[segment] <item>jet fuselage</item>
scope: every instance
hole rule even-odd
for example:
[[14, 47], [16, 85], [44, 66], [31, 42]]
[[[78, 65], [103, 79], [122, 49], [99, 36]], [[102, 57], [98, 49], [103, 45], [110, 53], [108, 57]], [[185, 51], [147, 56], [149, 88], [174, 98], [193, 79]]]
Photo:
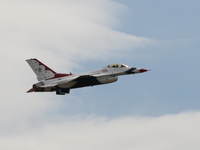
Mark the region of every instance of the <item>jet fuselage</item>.
[[37, 80], [41, 81], [33, 85], [32, 89], [26, 92], [43, 92], [56, 91], [56, 94], [61, 95], [65, 95], [63, 94], [69, 93], [70, 89], [78, 88], [97, 85], [110, 83], [115, 82], [118, 80], [118, 76], [123, 75], [131, 74], [140, 73], [148, 71], [148, 70], [140, 68], [129, 67], [125, 65], [121, 64], [112, 64], [102, 68], [92, 71], [80, 74], [76, 74], [76, 75], [69, 73], [71, 74], [63, 74], [57, 73], [36, 59], [29, 59], [27, 61], [37, 76]]

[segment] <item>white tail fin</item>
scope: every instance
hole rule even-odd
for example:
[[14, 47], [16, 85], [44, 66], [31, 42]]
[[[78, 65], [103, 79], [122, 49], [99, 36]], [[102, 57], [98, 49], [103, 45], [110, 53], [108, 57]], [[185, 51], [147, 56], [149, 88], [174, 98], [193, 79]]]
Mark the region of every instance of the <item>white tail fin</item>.
[[70, 74], [63, 74], [57, 73], [41, 62], [39, 60], [35, 59], [30, 59], [25, 61], [27, 61], [27, 62], [30, 66], [36, 75], [38, 80], [38, 81], [51, 79], [54, 78], [66, 76], [72, 75]]

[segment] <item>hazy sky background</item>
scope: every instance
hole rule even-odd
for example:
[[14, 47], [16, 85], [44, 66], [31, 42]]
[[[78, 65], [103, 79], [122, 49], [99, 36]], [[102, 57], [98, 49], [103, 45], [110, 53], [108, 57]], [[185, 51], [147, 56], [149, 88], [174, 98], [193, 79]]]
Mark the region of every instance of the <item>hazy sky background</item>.
[[[1, 51], [0, 60], [1, 71], [0, 120], [0, 149], [9, 150], [38, 150], [91, 149], [103, 149], [130, 150], [134, 149], [143, 150], [175, 150], [180, 149], [185, 150], [190, 149], [197, 150], [200, 146], [199, 142], [200, 136], [199, 126], [200, 122], [200, 97], [199, 93], [200, 85], [199, 52], [200, 42], [199, 32], [200, 20], [199, 1], [173, 0], [164, 1], [152, 0], [143, 0], [139, 1], [131, 0], [80, 0], [76, 1], [68, 0], [13, 1], [0, 1], [0, 46]], [[63, 73], [71, 72], [75, 74], [94, 70], [112, 63], [122, 63], [134, 67], [139, 67], [153, 70], [142, 74], [121, 76], [116, 83], [71, 90], [69, 95], [58, 96], [54, 93], [26, 93], [37, 80], [35, 75], [25, 61], [30, 58], [37, 58], [54, 70]]]

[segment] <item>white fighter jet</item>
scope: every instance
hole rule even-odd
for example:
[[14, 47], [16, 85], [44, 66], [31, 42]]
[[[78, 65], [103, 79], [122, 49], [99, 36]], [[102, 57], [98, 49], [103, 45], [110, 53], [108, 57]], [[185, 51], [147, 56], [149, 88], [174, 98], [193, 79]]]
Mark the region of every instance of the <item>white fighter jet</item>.
[[141, 73], [148, 71], [147, 69], [137, 68], [133, 67], [129, 67], [126, 65], [117, 63], [113, 64], [111, 64], [100, 69], [99, 69], [85, 73], [79, 74], [74, 75], [76, 74], [68, 73], [70, 74], [57, 73], [41, 62], [39, 60], [35, 59], [30, 59], [26, 60], [36, 75], [39, 82], [35, 84], [33, 84], [32, 89], [28, 90], [27, 93], [30, 92], [49, 92], [56, 91], [57, 96], [58, 95], [62, 95], [69, 94], [70, 90], [71, 89], [97, 85], [110, 83], [115, 82], [118, 80], [118, 76], [123, 75]]

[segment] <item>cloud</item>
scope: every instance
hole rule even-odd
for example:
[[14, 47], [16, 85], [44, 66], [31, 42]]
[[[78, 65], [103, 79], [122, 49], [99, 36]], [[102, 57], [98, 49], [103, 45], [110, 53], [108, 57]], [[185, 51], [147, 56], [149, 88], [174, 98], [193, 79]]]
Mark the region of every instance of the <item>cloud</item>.
[[[103, 61], [121, 55], [129, 55], [130, 52], [150, 44], [154, 44], [154, 40], [143, 37], [139, 37], [121, 32], [116, 29], [121, 27], [117, 16], [127, 8], [123, 5], [109, 0], [80, 0], [75, 2], [71, 0], [31, 1], [26, 1], [20, 0], [16, 2], [7, 0], [6, 2], [0, 2], [0, 35], [1, 46], [0, 67], [3, 68], [1, 81], [0, 110], [0, 149], [7, 149], [23, 150], [40, 149], [44, 150], [59, 149], [128, 149], [187, 149], [189, 144], [190, 149], [196, 149], [200, 146], [198, 142], [199, 136], [198, 128], [200, 112], [188, 113], [183, 113], [176, 115], [169, 115], [156, 118], [134, 117], [135, 116], [110, 119], [106, 117], [90, 116], [79, 117], [69, 116], [62, 116], [60, 112], [67, 104], [59, 97], [55, 93], [29, 94], [25, 93], [30, 87], [36, 79], [32, 71], [24, 60], [31, 57], [35, 57], [46, 63], [52, 68], [57, 68], [59, 72], [64, 70], [70, 70], [74, 67], [78, 66], [77, 61], [94, 60], [99, 60]], [[67, 95], [67, 100], [73, 100], [73, 95]]]
[[[45, 60], [59, 58], [71, 60], [72, 61], [82, 59], [107, 59], [116, 55], [115, 53], [123, 53], [128, 50], [134, 50], [134, 49], [153, 42], [153, 40], [142, 37], [138, 37], [120, 32], [112, 28], [116, 28], [120, 25], [117, 15], [121, 11], [127, 9], [123, 5], [109, 0], [95, 1], [90, 0], [78, 1], [73, 1], [69, 0], [65, 1], [61, 0], [57, 1], [21, 1], [15, 2], [11, 1], [5, 2], [1, 2], [1, 26], [1, 38], [2, 43], [1, 47], [4, 51], [4, 56], [11, 57], [10, 52], [19, 54], [20, 59], [24, 57], [39, 57], [44, 58], [48, 56]], [[74, 63], [69, 61], [69, 65]]]
[[116, 16], [122, 11], [127, 9], [124, 5], [108, 0], [104, 0], [100, 1], [96, 0], [83, 0], [76, 1], [69, 0], [47, 1], [43, 0], [39, 1], [26, 1], [20, 0], [16, 2], [8, 0], [8, 1], [0, 1], [0, 30], [1, 34], [0, 39], [1, 43], [0, 46], [1, 52], [0, 67], [3, 68], [3, 78], [0, 79], [2, 86], [0, 87], [1, 93], [0, 97], [1, 107], [1, 117], [6, 127], [9, 124], [15, 124], [17, 120], [21, 121], [25, 119], [37, 117], [40, 115], [42, 116], [49, 112], [62, 107], [62, 102], [58, 102], [61, 98], [55, 97], [55, 95], [49, 93], [41, 95], [39, 94], [29, 95], [25, 93], [31, 86], [34, 81], [37, 82], [35, 75], [25, 61], [27, 59], [35, 57], [46, 63], [52, 68], [57, 68], [56, 71], [61, 72], [64, 70], [71, 70], [73, 67], [78, 66], [77, 61], [82, 60], [101, 60], [113, 58], [117, 55], [144, 45], [153, 42], [153, 40], [142, 37], [138, 37], [120, 32], [116, 30], [120, 23]]
[[90, 150], [95, 149], [99, 150], [102, 149], [114, 149], [119, 150], [123, 149], [154, 150], [159, 150], [161, 149], [166, 150], [170, 149], [171, 150], [181, 149], [186, 150], [190, 148], [196, 150], [199, 148], [199, 131], [200, 119], [199, 121], [200, 112], [190, 112], [186, 113], [182, 113], [175, 115], [168, 115], [154, 118], [152, 117], [138, 117], [134, 116], [111, 119], [103, 117], [89, 116], [85, 118], [81, 117], [69, 118], [71, 117], [62, 117], [56, 118], [52, 117], [51, 120], [34, 127], [29, 123], [27, 128], [19, 133], [11, 133], [3, 137], [0, 141], [1, 149], [14, 149], [18, 150], [29, 149], [29, 150], [36, 149], [40, 150], [67, 149], [86, 149]]

